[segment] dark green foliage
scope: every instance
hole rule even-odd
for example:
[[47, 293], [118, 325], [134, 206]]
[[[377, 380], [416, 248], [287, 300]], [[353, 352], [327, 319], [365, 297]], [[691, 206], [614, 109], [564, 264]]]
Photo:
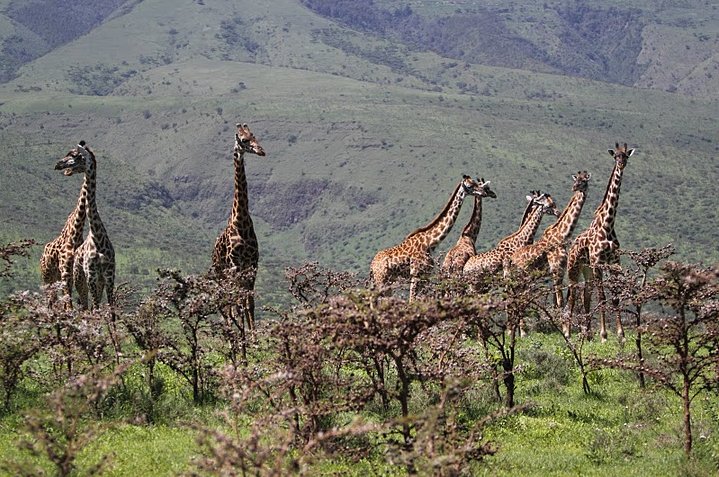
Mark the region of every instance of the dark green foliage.
[[88, 66], [73, 68], [68, 71], [68, 78], [74, 85], [70, 92], [82, 95], [87, 95], [104, 96], [110, 94], [116, 87], [137, 74], [137, 70], [132, 70], [120, 71], [119, 67], [98, 64], [93, 66]]
[[[477, 7], [471, 12], [458, 12], [449, 16], [429, 17], [414, 13], [408, 4], [395, 10], [384, 9], [372, 2], [368, 5], [350, 1], [303, 0], [303, 3], [321, 15], [336, 19], [354, 28], [401, 41], [415, 49], [432, 51], [444, 57], [457, 59], [468, 63], [493, 65], [543, 71], [557, 70], [563, 74], [632, 85], [647, 66], [638, 64], [638, 56], [642, 49], [641, 33], [644, 26], [639, 10], [620, 10], [615, 7], [606, 9], [594, 8], [583, 5], [560, 5], [543, 13], [554, 22], [554, 35], [561, 40], [559, 48], [550, 49], [518, 34], [510, 27], [512, 17], [506, 14], [508, 9]], [[390, 56], [383, 55], [375, 58], [373, 62], [389, 65], [396, 71], [404, 71], [403, 65], [393, 64]], [[466, 83], [457, 84], [461, 90], [468, 91]], [[530, 24], [537, 22], [536, 18], [527, 18], [526, 22]], [[355, 46], [345, 51], [357, 51]], [[448, 68], [458, 67], [454, 62]], [[341, 47], [335, 40], [332, 44]]]
[[70, 2], [59, 2], [52, 0], [10, 1], [6, 11], [7, 16], [27, 29], [32, 35], [13, 35], [4, 39], [1, 52], [0, 83], [7, 81], [12, 78], [16, 69], [26, 63], [31, 61], [56, 47], [69, 42], [87, 33], [115, 11], [126, 0], [107, 0], [98, 4], [91, 0], [78, 0]]
[[226, 44], [234, 49], [241, 48], [254, 57], [263, 47], [258, 43], [248, 36], [249, 26], [240, 16], [236, 16], [231, 19], [222, 21], [220, 25], [220, 33], [217, 34], [217, 37], [224, 41]]

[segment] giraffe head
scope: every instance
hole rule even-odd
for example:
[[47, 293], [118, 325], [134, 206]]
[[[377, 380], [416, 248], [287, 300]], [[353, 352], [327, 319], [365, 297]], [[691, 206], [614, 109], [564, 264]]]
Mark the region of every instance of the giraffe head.
[[479, 194], [473, 194], [479, 197], [486, 197], [495, 198], [497, 197], [495, 192], [491, 190], [489, 186], [491, 181], [487, 181], [485, 182], [483, 178], [477, 178], [476, 181], [479, 187]]
[[579, 171], [576, 175], [572, 175], [572, 179], [574, 180], [573, 186], [572, 188], [573, 192], [579, 191], [586, 192], [588, 187], [588, 182], [591, 176], [591, 174], [586, 171]]
[[609, 154], [613, 156], [616, 162], [617, 166], [622, 170], [626, 165], [629, 157], [632, 156], [635, 150], [634, 148], [628, 149], [627, 142], [621, 147], [617, 141], [614, 149], [608, 149]]
[[250, 153], [260, 156], [265, 156], [264, 150], [249, 128], [247, 124], [237, 123], [236, 126], [235, 142], [234, 151], [239, 154]]
[[559, 217], [561, 212], [560, 212], [554, 199], [548, 193], [540, 193], [540, 191], [532, 191], [530, 195], [525, 196], [530, 203], [531, 210], [536, 210], [536, 208], [541, 208], [543, 214], [552, 215]]
[[83, 173], [87, 170], [89, 153], [85, 141], [80, 141], [76, 147], [72, 149], [60, 160], [55, 164], [55, 170], [62, 170], [65, 176], [69, 176], [78, 173]]
[[489, 197], [496, 198], [496, 194], [489, 188], [490, 181], [485, 181], [482, 179], [472, 179], [472, 177], [467, 175], [463, 175], [461, 186], [465, 194], [478, 197]]
[[537, 205], [534, 200], [537, 199], [543, 194], [538, 190], [532, 190], [529, 195], [525, 196], [528, 202], [523, 215], [521, 222], [523, 224], [535, 208]]

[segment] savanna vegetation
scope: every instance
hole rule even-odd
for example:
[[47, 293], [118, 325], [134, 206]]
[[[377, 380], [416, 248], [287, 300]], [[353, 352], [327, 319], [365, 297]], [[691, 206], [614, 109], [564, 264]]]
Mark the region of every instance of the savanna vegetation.
[[[717, 179], [718, 6], [699, 0], [679, 2], [550, 0], [543, 2], [462, 1], [186, 0], [104, 1], [0, 0], [0, 402], [0, 475], [716, 475], [718, 467], [717, 269], [719, 234], [714, 196]], [[622, 268], [607, 270], [606, 287], [619, 302], [596, 303], [589, 316], [576, 315], [569, 338], [560, 333], [564, 317], [548, 305], [546, 277], [532, 276], [470, 284], [433, 276], [424, 298], [407, 304], [402, 282], [391, 297], [365, 283], [370, 258], [434, 216], [462, 173], [489, 179], [498, 198], [486, 204], [477, 250], [485, 250], [516, 228], [528, 191], [540, 188], [563, 204], [570, 194], [570, 175], [585, 169], [593, 175], [578, 231], [588, 224], [612, 165], [605, 150], [619, 140], [637, 148], [624, 176], [616, 228], [624, 250]], [[69, 310], [62, 298], [50, 305], [37, 272], [42, 244], [54, 238], [74, 206], [81, 180], [57, 174], [52, 165], [80, 139], [92, 144], [98, 163], [97, 203], [117, 253], [118, 306], [91, 311]], [[226, 310], [246, 294], [232, 279], [207, 273], [213, 241], [226, 222], [232, 196], [232, 125], [250, 121], [268, 157], [247, 162], [250, 205], [261, 249], [257, 284], [258, 328], [245, 336]], [[622, 313], [628, 341], [600, 343], [589, 325], [600, 311]], [[459, 225], [439, 248], [437, 259], [454, 241]], [[521, 320], [529, 335], [517, 334]]]
[[[612, 269], [608, 286], [620, 300], [596, 304], [595, 310], [620, 306], [631, 329], [629, 342], [599, 344], [592, 334], [588, 316], [577, 316], [571, 336], [561, 334], [562, 312], [550, 306], [548, 279], [538, 274], [470, 283], [435, 276], [421, 298], [410, 303], [401, 297], [405, 283], [387, 291], [368, 288], [356, 276], [310, 263], [286, 270], [285, 282], [294, 300], [290, 306], [265, 310], [270, 315], [250, 334], [240, 329], [228, 311], [245, 293], [237, 276], [185, 275], [175, 270], [160, 270], [156, 287], [147, 295], [123, 286], [116, 309], [69, 310], [64, 299], [49, 303], [45, 293], [17, 292], [3, 299], [1, 308], [0, 377], [3, 399], [0, 467], [9, 475], [425, 475], [542, 475], [551, 474], [712, 475], [719, 465], [718, 422], [719, 270], [671, 261], [672, 247], [628, 252], [624, 270]], [[3, 246], [4, 274], [12, 273], [12, 261], [23, 260], [32, 241]], [[520, 320], [529, 334], [519, 337]]]

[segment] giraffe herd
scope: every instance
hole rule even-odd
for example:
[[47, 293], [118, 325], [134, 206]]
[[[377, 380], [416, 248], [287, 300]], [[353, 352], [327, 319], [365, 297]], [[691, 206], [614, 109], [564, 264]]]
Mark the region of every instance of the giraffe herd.
[[[590, 174], [585, 170], [573, 175], [572, 197], [561, 213], [550, 194], [533, 191], [527, 197], [528, 202], [519, 229], [500, 240], [493, 249], [479, 253], [475, 249], [482, 218], [482, 197], [497, 197], [487, 186], [483, 195], [475, 195], [474, 209], [455, 246], [447, 252], [441, 267], [443, 273], [451, 276], [478, 277], [503, 272], [505, 276], [517, 271], [547, 270], [552, 278], [552, 299], [555, 307], [564, 312], [563, 333], [568, 336], [575, 307], [580, 275], [584, 278], [583, 299], [584, 312], [589, 315], [591, 307], [591, 296], [595, 287], [600, 303], [606, 300], [602, 279], [602, 265], [619, 263], [619, 246], [614, 227], [622, 174], [628, 159], [635, 151], [625, 144], [621, 146], [617, 142], [614, 149], [608, 149], [615, 162], [603, 201], [597, 209], [589, 227], [569, 245], [585, 202]], [[410, 301], [417, 297], [417, 285], [422, 275], [426, 276], [431, 270], [434, 262], [430, 254], [448, 233], [457, 216], [462, 203], [454, 198], [430, 224], [414, 232], [398, 245], [378, 252], [371, 263], [371, 276], [375, 285], [381, 287], [402, 276], [410, 278]], [[534, 238], [544, 214], [557, 216], [556, 222], [545, 229], [540, 239], [535, 243]], [[603, 342], [607, 339], [604, 307], [600, 310], [600, 335]], [[618, 339], [624, 341], [624, 333], [619, 314], [616, 318]], [[568, 278], [567, 300], [564, 300], [562, 283], [566, 271]]]
[[[446, 254], [440, 270], [446, 275], [476, 277], [503, 271], [505, 276], [516, 271], [541, 269], [549, 272], [552, 279], [554, 305], [565, 312], [565, 334], [569, 334], [569, 324], [575, 309], [580, 277], [584, 278], [583, 297], [584, 312], [589, 314], [592, 291], [596, 287], [599, 301], [605, 301], [601, 265], [619, 263], [618, 242], [614, 227], [623, 170], [634, 150], [618, 143], [609, 151], [615, 162], [604, 198], [595, 212], [591, 225], [569, 244], [585, 201], [590, 174], [585, 171], [573, 175], [572, 196], [561, 213], [550, 194], [531, 191], [520, 227], [515, 232], [500, 240], [493, 249], [479, 253], [475, 249], [482, 222], [482, 203], [484, 198], [497, 198], [488, 181], [464, 175], [455, 187], [445, 206], [431, 222], [411, 233], [400, 244], [379, 251], [370, 262], [370, 276], [375, 286], [384, 287], [400, 278], [410, 279], [409, 301], [420, 296], [434, 265], [433, 252], [447, 236], [456, 221], [465, 198], [471, 195], [474, 199], [473, 211], [456, 244]], [[115, 252], [96, 206], [97, 164], [95, 154], [83, 140], [54, 165], [67, 176], [83, 172], [84, 178], [79, 197], [59, 236], [45, 246], [40, 263], [42, 282], [47, 285], [60, 282], [64, 294], [70, 297], [75, 288], [81, 309], [99, 308], [104, 293], [110, 307], [114, 307]], [[231, 270], [240, 272], [243, 287], [248, 293], [233, 311], [238, 321], [252, 330], [255, 318], [254, 288], [259, 257], [258, 243], [250, 214], [244, 157], [246, 153], [265, 157], [264, 149], [246, 124], [238, 123], [235, 130], [233, 204], [227, 225], [214, 243], [211, 269], [218, 274]], [[544, 215], [553, 215], [558, 219], [547, 228], [536, 243], [534, 237]], [[605, 314], [602, 308], [600, 319], [601, 340], [606, 340]], [[562, 284], [565, 270], [568, 276], [567, 299], [563, 299]], [[617, 316], [617, 334], [621, 340], [624, 336], [621, 321]], [[82, 240], [86, 218], [89, 222], [89, 233]], [[66, 305], [72, 308], [72, 298]]]

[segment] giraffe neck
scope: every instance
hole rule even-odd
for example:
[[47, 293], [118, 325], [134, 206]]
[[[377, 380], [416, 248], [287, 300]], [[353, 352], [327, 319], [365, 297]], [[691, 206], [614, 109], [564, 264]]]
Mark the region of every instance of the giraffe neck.
[[529, 216], [515, 233], [510, 244], [511, 247], [518, 247], [532, 243], [535, 234], [540, 224], [542, 217], [544, 214], [543, 207], [539, 206], [536, 206]]
[[248, 220], [250, 225], [252, 224], [249, 209], [247, 182], [244, 159], [244, 153], [235, 151], [234, 156], [235, 179], [234, 188], [234, 199], [231, 213], [228, 224], [239, 228], [247, 227]]
[[89, 220], [90, 230], [94, 237], [106, 237], [106, 231], [97, 209], [96, 196], [96, 162], [95, 155], [87, 147], [88, 156], [85, 174], [85, 182], [87, 185], [87, 215]]
[[87, 205], [88, 183], [87, 178], [84, 178], [83, 183], [80, 190], [80, 194], [75, 208], [68, 218], [64, 227], [61, 233], [67, 240], [72, 243], [73, 249], [75, 249], [81, 245], [83, 241], [83, 235], [84, 225], [87, 214]]
[[613, 231], [617, 209], [623, 172], [623, 170], [615, 163], [603, 200], [595, 212], [595, 217], [591, 226], [594, 229], [602, 229], [608, 234]]
[[408, 236], [408, 238], [413, 236], [422, 238], [427, 249], [431, 251], [446, 237], [457, 219], [463, 201], [467, 193], [464, 188], [461, 182], [455, 190], [444, 208], [436, 218], [426, 226], [419, 229]]
[[460, 240], [464, 237], [468, 238], [474, 243], [475, 243], [481, 228], [482, 214], [482, 197], [478, 196], [474, 196], [474, 206], [471, 217], [469, 221], [462, 231], [460, 238]]
[[586, 191], [575, 191], [569, 202], [556, 222], [547, 228], [542, 236], [541, 241], [561, 243], [568, 239], [572, 234], [576, 226], [586, 198]]

